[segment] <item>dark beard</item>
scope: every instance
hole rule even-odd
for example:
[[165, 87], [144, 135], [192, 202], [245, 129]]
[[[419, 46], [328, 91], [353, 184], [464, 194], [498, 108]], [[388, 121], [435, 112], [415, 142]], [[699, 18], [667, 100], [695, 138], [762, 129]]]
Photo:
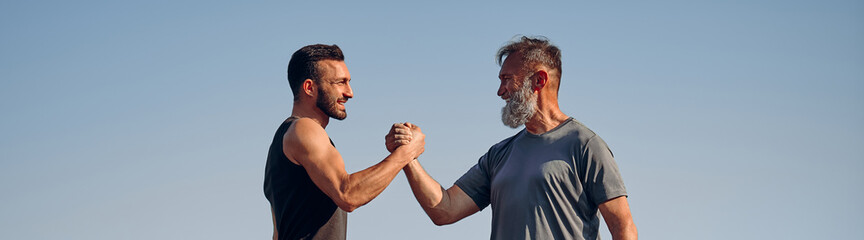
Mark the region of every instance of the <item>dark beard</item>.
[[338, 120], [342, 120], [347, 117], [347, 113], [344, 111], [339, 111], [338, 107], [335, 100], [330, 102], [330, 98], [329, 94], [325, 94], [322, 91], [322, 94], [319, 94], [316, 100], [316, 106], [324, 112], [327, 116]]

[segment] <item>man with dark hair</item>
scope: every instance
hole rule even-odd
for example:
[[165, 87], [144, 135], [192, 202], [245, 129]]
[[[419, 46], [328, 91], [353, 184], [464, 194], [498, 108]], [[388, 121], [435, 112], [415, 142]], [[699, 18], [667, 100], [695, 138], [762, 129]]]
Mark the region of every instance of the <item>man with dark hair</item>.
[[[599, 239], [599, 214], [603, 216], [614, 239], [637, 239], [637, 230], [632, 220], [624, 184], [612, 154], [605, 142], [586, 126], [561, 112], [558, 106], [558, 89], [561, 77], [561, 51], [545, 39], [523, 37], [501, 48], [497, 55], [500, 67], [498, 95], [507, 102], [502, 111], [502, 122], [513, 129], [525, 125], [522, 131], [492, 146], [453, 186], [446, 190], [427, 173], [417, 161], [412, 161], [404, 169], [413, 192], [421, 206], [436, 225], [451, 224], [477, 212], [491, 204], [492, 208], [492, 239]], [[388, 143], [396, 143], [395, 139], [412, 134], [406, 130], [416, 126], [406, 124], [392, 126], [403, 131], [391, 131]]]
[[[293, 54], [288, 66], [287, 75], [294, 97], [292, 115], [283, 122], [276, 132], [270, 147], [265, 170], [264, 193], [271, 206], [274, 228], [273, 239], [346, 239], [347, 213], [369, 202], [384, 190], [406, 164], [416, 158], [424, 151], [425, 137], [419, 128], [392, 130], [400, 132], [400, 139], [389, 138], [391, 154], [373, 166], [352, 174], [346, 172], [343, 159], [329, 138], [325, 130], [330, 118], [341, 120], [347, 117], [345, 103], [354, 96], [349, 84], [351, 79], [342, 52], [337, 45], [318, 45], [304, 46]], [[396, 143], [405, 144], [396, 148]]]

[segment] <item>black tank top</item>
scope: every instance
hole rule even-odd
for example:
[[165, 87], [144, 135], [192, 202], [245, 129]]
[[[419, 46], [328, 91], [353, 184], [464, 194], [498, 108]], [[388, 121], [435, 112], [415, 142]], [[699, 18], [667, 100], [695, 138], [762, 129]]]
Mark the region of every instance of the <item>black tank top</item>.
[[275, 219], [279, 239], [346, 239], [347, 219], [347, 213], [336, 206], [336, 204], [314, 184], [303, 167], [293, 163], [285, 156], [282, 146], [283, 137], [296, 118], [292, 117], [283, 122], [276, 132], [270, 147], [265, 169], [264, 184], [264, 190], [265, 196], [271, 205]]

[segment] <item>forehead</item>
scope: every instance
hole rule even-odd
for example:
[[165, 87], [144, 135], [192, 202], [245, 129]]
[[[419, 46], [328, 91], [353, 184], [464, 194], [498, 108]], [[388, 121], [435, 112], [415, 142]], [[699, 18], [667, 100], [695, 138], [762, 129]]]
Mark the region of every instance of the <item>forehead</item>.
[[498, 75], [517, 75], [522, 68], [523, 64], [522, 57], [521, 53], [516, 52], [508, 55], [503, 62], [500, 70]]
[[350, 74], [344, 61], [332, 60], [323, 60], [317, 62], [317, 67], [319, 71], [322, 78], [325, 79], [350, 79]]

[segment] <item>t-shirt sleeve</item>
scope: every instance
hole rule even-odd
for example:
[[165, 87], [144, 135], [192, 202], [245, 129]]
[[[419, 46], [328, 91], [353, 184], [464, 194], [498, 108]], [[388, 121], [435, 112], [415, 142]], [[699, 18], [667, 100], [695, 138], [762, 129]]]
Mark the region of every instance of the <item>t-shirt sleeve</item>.
[[583, 154], [583, 156], [587, 164], [587, 172], [585, 182], [585, 186], [589, 199], [598, 205], [610, 199], [622, 196], [627, 196], [626, 189], [622, 178], [612, 153], [605, 142], [598, 136], [593, 136], [586, 144]]
[[488, 158], [489, 154], [487, 153], [480, 158], [477, 164], [476, 164], [471, 168], [461, 177], [454, 183], [465, 192], [472, 199], [479, 209], [483, 209], [490, 204], [491, 182], [491, 178], [488, 169]]

